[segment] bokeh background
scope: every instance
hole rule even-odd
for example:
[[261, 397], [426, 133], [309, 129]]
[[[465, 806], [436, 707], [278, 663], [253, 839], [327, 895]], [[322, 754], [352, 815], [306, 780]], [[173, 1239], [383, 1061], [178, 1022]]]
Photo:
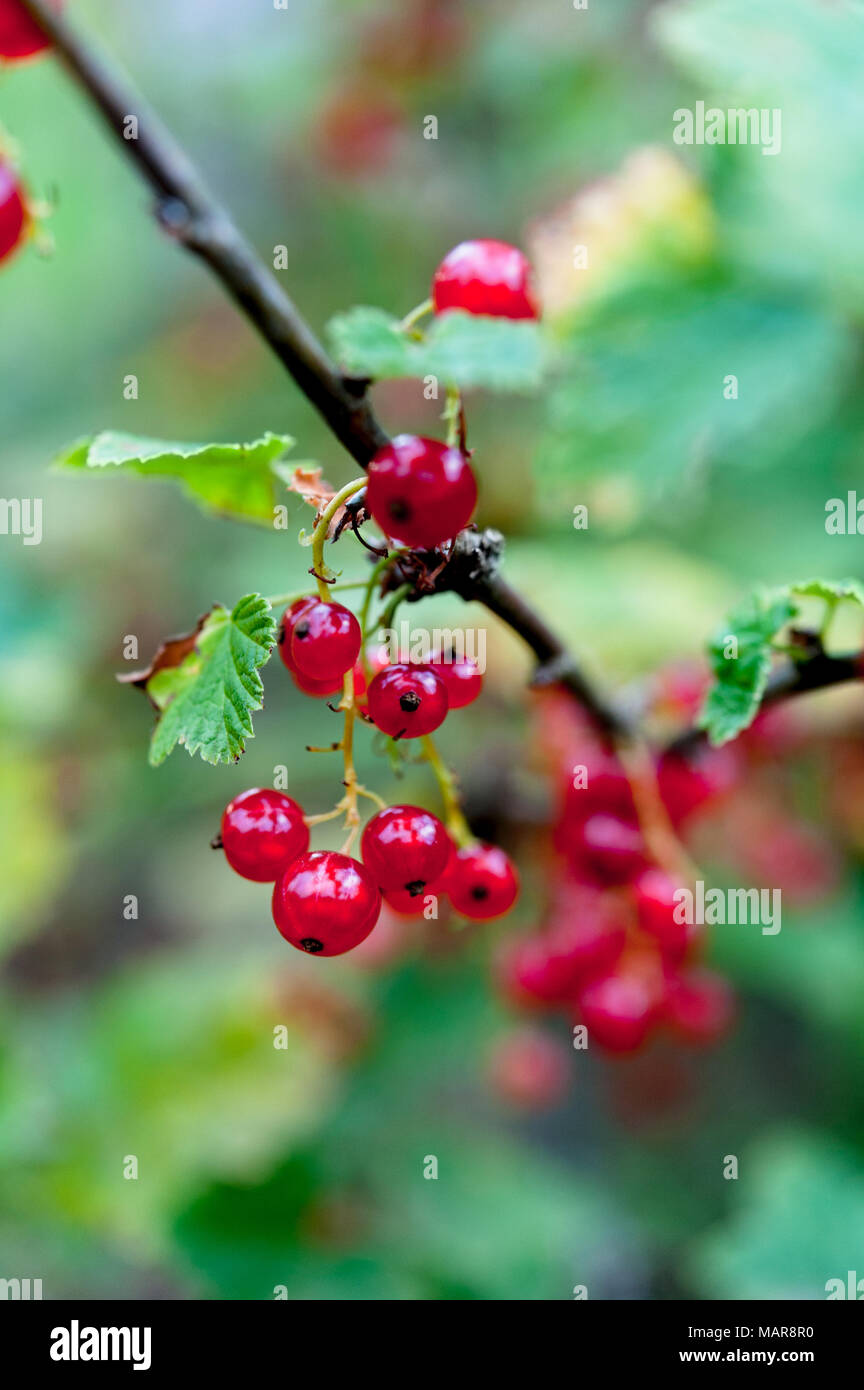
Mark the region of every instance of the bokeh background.
[[[127, 633], [145, 654], [217, 601], [299, 588], [308, 556], [288, 534], [207, 518], [169, 484], [52, 474], [49, 463], [70, 440], [105, 427], [175, 439], [253, 439], [265, 429], [289, 432], [335, 484], [350, 478], [348, 461], [215, 284], [155, 230], [141, 184], [51, 59], [0, 74], [0, 114], [34, 195], [53, 201], [51, 257], [28, 250], [0, 273], [0, 462], [4, 497], [44, 497], [43, 544], [0, 538], [0, 1256], [0, 1276], [43, 1278], [45, 1297], [269, 1298], [280, 1284], [292, 1299], [567, 1299], [579, 1283], [595, 1298], [821, 1298], [826, 1280], [864, 1266], [864, 925], [861, 914], [864, 748], [857, 690], [800, 705], [787, 746], [755, 758], [730, 808], [701, 834], [700, 853], [716, 878], [783, 887], [783, 932], [717, 929], [710, 953], [739, 990], [738, 1025], [719, 1048], [693, 1053], [665, 1042], [617, 1063], [569, 1051], [566, 1021], [542, 1024], [568, 1060], [564, 1093], [547, 1109], [514, 1106], [490, 1059], [515, 1025], [489, 982], [493, 949], [543, 911], [540, 843], [550, 795], [534, 756], [537, 712], [523, 690], [530, 663], [511, 635], [491, 627], [484, 700], [449, 722], [440, 742], [461, 776], [475, 823], [502, 838], [522, 865], [526, 891], [511, 919], [471, 930], [394, 925], [362, 960], [316, 961], [291, 953], [272, 928], [266, 890], [241, 882], [207, 846], [228, 797], [288, 766], [293, 792], [313, 812], [333, 803], [335, 772], [303, 746], [332, 739], [335, 717], [265, 670], [266, 704], [240, 766], [213, 768], [178, 751], [157, 771], [145, 762], [150, 716], [144, 698], [115, 682]], [[71, 13], [123, 61], [264, 253], [288, 246], [287, 286], [316, 327], [355, 302], [403, 313], [424, 298], [437, 260], [465, 236], [496, 235], [531, 248], [550, 304], [571, 310], [561, 341], [568, 368], [539, 397], [474, 394], [468, 405], [484, 522], [507, 533], [507, 570], [610, 686], [636, 683], [672, 662], [696, 660], [727, 607], [755, 584], [861, 572], [859, 538], [825, 535], [824, 503], [859, 483], [864, 426], [861, 366], [864, 55], [860, 7], [807, 0], [602, 1], [579, 13], [565, 0], [355, 0], [243, 0], [151, 0], [147, 6], [69, 0]], [[782, 108], [783, 151], [672, 144], [673, 110], [696, 103]], [[378, 387], [375, 400], [390, 429], [437, 428], [415, 381]], [[361, 774], [387, 795], [436, 803], [422, 767], [397, 782], [364, 740]], [[562, 277], [556, 245], [588, 244], [589, 269]], [[436, 599], [442, 620], [485, 622]], [[589, 503], [590, 529], [573, 531], [572, 508]], [[738, 401], [723, 399], [726, 374], [740, 377]], [[739, 1180], [722, 1179], [727, 1154], [740, 1158]], [[424, 1156], [438, 1156], [439, 1180], [423, 1180]], [[428, 113], [439, 117], [438, 141], [421, 138]], [[127, 374], [139, 376], [139, 399], [122, 398]], [[275, 1025], [288, 1026], [290, 1047], [273, 1048]], [[123, 1179], [125, 1156], [138, 1157], [138, 1180]], [[123, 919], [128, 894], [139, 898], [138, 920]]]

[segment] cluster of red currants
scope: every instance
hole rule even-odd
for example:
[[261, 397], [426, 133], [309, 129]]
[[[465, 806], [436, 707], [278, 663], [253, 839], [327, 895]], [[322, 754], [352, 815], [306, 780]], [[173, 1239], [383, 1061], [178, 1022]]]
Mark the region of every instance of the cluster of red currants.
[[456, 910], [469, 919], [482, 920], [501, 915], [511, 907], [519, 891], [515, 868], [503, 851], [494, 846], [476, 843], [457, 849], [440, 819], [420, 807], [401, 805], [386, 807], [368, 821], [361, 840], [362, 863], [343, 852], [309, 850], [310, 833], [299, 804], [279, 791], [251, 789], [235, 799], [225, 808], [220, 839], [230, 866], [241, 876], [259, 882], [274, 882], [273, 917], [282, 936], [300, 950], [326, 956], [341, 955], [362, 943], [376, 925], [383, 898], [398, 911], [409, 913], [430, 894], [448, 894]]
[[[518, 875], [505, 851], [460, 833], [455, 840], [437, 817], [418, 806], [385, 806], [366, 824], [361, 843], [362, 863], [344, 852], [309, 850], [309, 826], [299, 805], [279, 791], [250, 790], [230, 803], [222, 819], [221, 842], [230, 865], [245, 878], [274, 882], [273, 913], [279, 931], [292, 945], [316, 955], [339, 955], [361, 944], [375, 925], [383, 899], [395, 912], [411, 916], [423, 910], [429, 895], [447, 895], [456, 911], [470, 919], [485, 920], [506, 914], [518, 895]], [[384, 647], [361, 654], [365, 635], [355, 615], [342, 604], [320, 594], [297, 598], [284, 613], [277, 638], [281, 658], [299, 689], [311, 696], [330, 696], [343, 689], [350, 672], [350, 705], [368, 722], [395, 741], [425, 737], [441, 727], [449, 711], [470, 705], [480, 693], [483, 675], [471, 658], [391, 662]], [[472, 520], [478, 485], [463, 449], [431, 439], [402, 435], [380, 450], [369, 463], [364, 506], [392, 545], [429, 552], [447, 544]], [[494, 241], [462, 243], [444, 259], [433, 280], [433, 306], [439, 314], [458, 308], [471, 313], [515, 318], [536, 317], [528, 262], [516, 248]]]
[[[523, 1007], [563, 1008], [587, 1029], [589, 1040], [611, 1053], [634, 1053], [656, 1031], [663, 1028], [692, 1043], [711, 1043], [725, 1032], [732, 1018], [732, 994], [722, 978], [695, 965], [703, 942], [704, 928], [690, 920], [680, 889], [686, 884], [653, 862], [639, 823], [631, 782], [616, 755], [595, 738], [581, 745], [561, 797], [553, 839], [564, 866], [550, 896], [547, 920], [539, 933], [508, 946], [499, 960], [499, 979], [507, 999]], [[669, 819], [677, 828], [725, 789], [723, 761], [710, 756], [701, 762], [670, 754], [661, 759], [657, 771], [658, 789]]]
[[295, 601], [287, 611], [280, 626], [278, 640], [280, 656], [301, 692], [315, 696], [329, 696], [341, 690], [346, 672], [353, 669], [354, 700], [364, 717], [384, 734], [398, 740], [420, 737], [438, 730], [450, 710], [466, 707], [476, 699], [482, 689], [482, 673], [470, 657], [447, 661], [445, 653], [427, 662], [390, 662], [386, 647], [372, 648], [365, 662], [360, 659], [362, 632], [354, 614], [343, 605], [310, 596]]

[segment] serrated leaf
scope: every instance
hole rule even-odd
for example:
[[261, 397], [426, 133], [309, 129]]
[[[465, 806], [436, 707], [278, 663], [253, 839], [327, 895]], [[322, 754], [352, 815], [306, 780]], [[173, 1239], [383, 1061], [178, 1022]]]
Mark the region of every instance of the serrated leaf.
[[504, 391], [534, 391], [540, 386], [544, 367], [544, 343], [539, 325], [532, 321], [517, 321], [453, 311], [434, 318], [421, 341], [401, 331], [399, 321], [378, 308], [358, 307], [331, 320], [328, 329], [335, 354], [346, 373], [373, 379], [436, 376], [446, 384], [465, 388], [482, 387]]
[[178, 665], [160, 668], [147, 684], [147, 692], [161, 712], [151, 740], [149, 760], [154, 767], [162, 763], [180, 742], [191, 756], [197, 752], [207, 763], [234, 762], [245, 749], [245, 739], [253, 736], [251, 712], [262, 707], [263, 686], [258, 671], [267, 662], [276, 639], [276, 626], [269, 603], [257, 593], [242, 598], [230, 613], [220, 605], [215, 607], [205, 620], [196, 638], [195, 647]]
[[102, 472], [106, 475], [133, 473], [146, 477], [171, 478], [179, 482], [187, 496], [208, 511], [272, 526], [275, 506], [281, 494], [282, 475], [277, 461], [294, 445], [291, 437], [268, 432], [250, 443], [179, 443], [114, 432], [104, 432], [75, 443], [55, 460], [55, 465], [64, 470]]
[[[698, 717], [698, 725], [707, 731], [710, 742], [716, 746], [731, 740], [751, 723], [758, 711], [770, 670], [772, 658], [771, 643], [783, 626], [795, 615], [796, 609], [788, 591], [753, 595], [731, 613], [725, 627], [710, 644], [709, 651], [715, 682], [709, 689]], [[734, 654], [725, 655], [730, 646]]]
[[857, 580], [851, 578], [845, 580], [837, 581], [818, 579], [802, 581], [791, 586], [790, 592], [796, 595], [819, 598], [831, 603], [841, 600], [849, 600], [860, 606], [864, 606], [864, 586]]

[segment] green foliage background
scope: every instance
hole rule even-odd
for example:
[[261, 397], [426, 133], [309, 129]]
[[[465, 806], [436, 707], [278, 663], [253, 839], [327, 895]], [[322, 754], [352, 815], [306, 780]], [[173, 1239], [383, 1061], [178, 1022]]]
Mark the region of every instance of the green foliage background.
[[[839, 891], [768, 938], [729, 928], [715, 954], [742, 992], [740, 1025], [716, 1053], [626, 1064], [575, 1063], [568, 1102], [547, 1117], [521, 1121], [490, 1097], [484, 1074], [489, 1048], [507, 1023], [488, 986], [488, 946], [539, 912], [532, 876], [515, 921], [473, 934], [461, 949], [381, 971], [293, 957], [271, 928], [266, 891], [239, 881], [207, 847], [226, 799], [287, 763], [297, 796], [314, 812], [330, 804], [332, 779], [303, 745], [330, 741], [333, 717], [267, 668], [255, 739], [235, 769], [179, 758], [148, 767], [146, 702], [115, 682], [126, 634], [138, 636], [142, 656], [217, 603], [301, 587], [309, 556], [284, 533], [207, 518], [169, 482], [85, 480], [47, 467], [69, 441], [104, 430], [178, 440], [256, 440], [269, 430], [297, 439], [293, 457], [318, 459], [335, 485], [350, 477], [348, 464], [299, 394], [202, 272], [154, 229], [140, 184], [51, 60], [1, 76], [0, 119], [17, 140], [31, 189], [55, 201], [53, 258], [24, 254], [0, 275], [3, 496], [45, 498], [42, 546], [0, 537], [0, 952], [0, 1277], [43, 1277], [46, 1296], [267, 1298], [281, 1284], [293, 1299], [567, 1299], [580, 1283], [595, 1297], [821, 1298], [826, 1280], [864, 1267], [864, 948], [859, 867], [850, 862]], [[827, 537], [823, 505], [858, 484], [864, 436], [861, 383], [864, 31], [860, 5], [803, 0], [604, 1], [577, 13], [563, 0], [462, 5], [470, 39], [449, 70], [403, 81], [404, 131], [384, 172], [350, 179], [323, 169], [312, 132], [324, 101], [351, 77], [362, 23], [398, 1], [297, 0], [286, 12], [223, 0], [152, 0], [146, 7], [82, 0], [69, 9], [117, 52], [261, 248], [288, 247], [287, 286], [316, 327], [359, 303], [399, 316], [422, 299], [441, 254], [467, 235], [525, 240], [527, 226], [649, 144], [676, 155], [697, 179], [714, 230], [695, 257], [636, 232], [633, 252], [559, 331], [565, 367], [537, 397], [478, 392], [468, 403], [484, 521], [508, 534], [508, 571], [611, 684], [697, 651], [749, 587], [860, 572], [858, 537]], [[469, 791], [527, 780], [526, 657], [508, 635], [492, 632], [485, 704], [449, 724], [442, 743]], [[672, 111], [697, 102], [782, 108], [783, 150], [672, 146]], [[436, 428], [415, 381], [379, 386], [375, 400], [391, 429]], [[363, 776], [407, 800], [432, 795], [420, 769], [396, 787], [383, 764], [364, 753]], [[664, 1068], [684, 1074], [686, 1104], [663, 1106]], [[358, 1032], [354, 1048], [334, 1046], [333, 1012]], [[573, 532], [572, 508], [591, 504], [590, 530]], [[723, 1157], [739, 1155], [740, 1180], [722, 1181]], [[439, 141], [420, 138], [426, 113], [439, 115]], [[734, 407], [721, 394], [728, 372], [742, 382]], [[289, 1025], [290, 1050], [273, 1050], [272, 1028]], [[425, 1155], [438, 1155], [439, 1181], [422, 1180]], [[124, 1156], [138, 1156], [139, 1180], [123, 1181]], [[122, 398], [128, 373], [140, 377], [139, 400]], [[123, 920], [127, 894], [139, 896], [139, 920]]]

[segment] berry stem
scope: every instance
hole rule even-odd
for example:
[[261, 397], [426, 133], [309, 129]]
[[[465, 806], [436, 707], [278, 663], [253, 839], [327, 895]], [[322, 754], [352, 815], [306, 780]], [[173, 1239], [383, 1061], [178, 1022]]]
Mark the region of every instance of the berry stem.
[[[289, 606], [296, 601], [309, 595], [309, 590], [267, 597], [264, 600], [274, 609]], [[366, 584], [366, 580], [339, 582], [328, 586], [328, 594], [344, 590], [350, 590], [364, 588]]]
[[417, 306], [407, 314], [400, 324], [400, 328], [402, 332], [410, 332], [422, 318], [432, 312], [434, 306], [431, 297]]
[[454, 448], [460, 446], [462, 431], [461, 425], [462, 413], [462, 399], [459, 387], [447, 386], [446, 403], [442, 418], [447, 426], [446, 437], [447, 445]]
[[382, 629], [389, 629], [392, 625], [395, 614], [400, 604], [413, 590], [414, 585], [406, 582], [395, 591], [380, 616], [376, 624], [376, 631]]
[[444, 762], [431, 736], [427, 735], [420, 740], [425, 758], [435, 776], [439, 786], [445, 813], [444, 820], [449, 833], [459, 847], [464, 848], [473, 844], [475, 840], [462, 810], [456, 777]]
[[368, 685], [373, 675], [367, 649], [367, 642], [369, 634], [369, 622], [372, 599], [384, 572], [397, 557], [398, 553], [385, 555], [375, 565], [365, 585], [366, 590], [358, 619], [361, 627], [362, 639], [360, 658], [366, 680]]
[[304, 816], [304, 821], [308, 828], [324, 823], [341, 815], [344, 809], [342, 801], [331, 811], [310, 816]]
[[366, 486], [367, 479], [363, 476], [353, 480], [337, 492], [324, 509], [314, 529], [312, 539], [313, 570], [320, 596], [323, 602], [328, 602], [332, 586], [325, 579], [326, 568], [324, 558], [324, 546], [328, 536], [330, 523], [340, 507], [356, 493]]
[[638, 820], [645, 842], [657, 864], [672, 877], [687, 883], [694, 883], [700, 876], [697, 866], [691, 861], [674, 829], [660, 794], [653, 759], [648, 747], [641, 739], [622, 740], [617, 743], [616, 751], [631, 786]]

